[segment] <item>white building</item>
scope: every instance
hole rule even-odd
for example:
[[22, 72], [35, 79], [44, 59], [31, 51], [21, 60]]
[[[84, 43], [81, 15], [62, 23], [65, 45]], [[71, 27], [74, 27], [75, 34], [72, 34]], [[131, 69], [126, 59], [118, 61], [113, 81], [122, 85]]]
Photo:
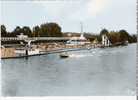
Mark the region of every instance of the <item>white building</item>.
[[102, 45], [105, 46], [110, 46], [111, 44], [111, 43], [107, 35], [105, 34], [103, 34], [102, 37]]
[[23, 34], [24, 33], [20, 33], [20, 35], [17, 35], [17, 38], [23, 39], [28, 38], [28, 36]]
[[85, 38], [83, 34], [81, 34], [80, 37], [71, 37], [69, 41], [67, 41], [67, 45], [82, 45], [89, 44], [91, 42], [89, 41]]

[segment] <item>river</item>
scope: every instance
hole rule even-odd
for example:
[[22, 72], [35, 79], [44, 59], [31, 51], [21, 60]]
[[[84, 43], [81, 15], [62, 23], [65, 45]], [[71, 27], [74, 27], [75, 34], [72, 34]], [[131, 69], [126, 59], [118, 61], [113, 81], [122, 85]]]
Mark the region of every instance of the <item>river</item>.
[[135, 95], [136, 83], [136, 56], [136, 44], [129, 44], [128, 46], [109, 48], [98, 48], [89, 50], [73, 51], [69, 52], [70, 57], [62, 60], [59, 56], [59, 53], [30, 57], [27, 59], [21, 58], [23, 59], [6, 59], [1, 60], [2, 66], [2, 95], [5, 96], [104, 96], [108, 95], [112, 96], [117, 95], [123, 96], [124, 95], [132, 96]]

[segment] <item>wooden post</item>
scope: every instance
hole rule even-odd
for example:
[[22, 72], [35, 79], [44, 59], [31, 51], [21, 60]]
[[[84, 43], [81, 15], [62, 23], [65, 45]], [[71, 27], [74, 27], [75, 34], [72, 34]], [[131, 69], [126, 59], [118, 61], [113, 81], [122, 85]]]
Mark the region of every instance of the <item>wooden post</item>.
[[28, 50], [27, 48], [25, 52], [26, 56], [28, 56]]

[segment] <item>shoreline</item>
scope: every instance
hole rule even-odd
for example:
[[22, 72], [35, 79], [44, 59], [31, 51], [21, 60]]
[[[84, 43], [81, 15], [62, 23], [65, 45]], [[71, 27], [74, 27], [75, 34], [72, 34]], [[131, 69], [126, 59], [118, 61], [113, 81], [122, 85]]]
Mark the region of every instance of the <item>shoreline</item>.
[[6, 57], [1, 57], [1, 59], [13, 59], [22, 58], [26, 58], [34, 56], [38, 56], [43, 55], [52, 54], [64, 52], [73, 51], [77, 51], [84, 50], [88, 50], [88, 48], [73, 48], [69, 49], [61, 49], [49, 51], [46, 51], [42, 53], [38, 54], [28, 55], [20, 56]]
[[[14, 52], [16, 49], [16, 47], [5, 48], [1, 48], [1, 59], [13, 59], [22, 58], [26, 58], [34, 56], [46, 55], [49, 54], [58, 53], [72, 51], [87, 50], [93, 49], [96, 48], [109, 48], [116, 47], [118, 46], [113, 46], [105, 47], [100, 44], [95, 44], [79, 45], [70, 45], [68, 46], [62, 43], [54, 43], [50, 44], [37, 44], [33, 45], [34, 47], [32, 48], [37, 49], [35, 48], [40, 49], [39, 53], [38, 54], [26, 55], [18, 55]], [[126, 45], [122, 45], [120, 46], [124, 46]], [[20, 47], [19, 47], [17, 48], [22, 48]]]

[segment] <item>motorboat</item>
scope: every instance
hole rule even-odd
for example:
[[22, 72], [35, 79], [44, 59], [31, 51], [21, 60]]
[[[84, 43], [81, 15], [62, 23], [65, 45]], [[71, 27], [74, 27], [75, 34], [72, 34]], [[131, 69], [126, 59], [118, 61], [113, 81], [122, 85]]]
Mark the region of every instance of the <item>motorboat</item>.
[[68, 58], [69, 56], [70, 55], [66, 52], [60, 54], [60, 58]]

